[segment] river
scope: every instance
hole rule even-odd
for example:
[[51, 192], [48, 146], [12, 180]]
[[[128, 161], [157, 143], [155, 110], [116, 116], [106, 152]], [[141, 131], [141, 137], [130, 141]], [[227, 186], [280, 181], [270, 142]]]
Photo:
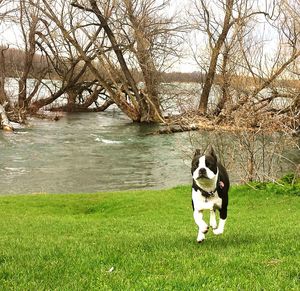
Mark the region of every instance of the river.
[[147, 188], [165, 188], [190, 182], [190, 169], [183, 161], [181, 151], [178, 150], [185, 134], [167, 135], [154, 135], [148, 134], [156, 130], [153, 126], [142, 125], [133, 123], [122, 114], [114, 110], [103, 113], [70, 114], [56, 122], [44, 120], [30, 120], [30, 126], [18, 129], [13, 133], [0, 132], [0, 194], [47, 193], [88, 193], [102, 191]]
[[[183, 133], [156, 135], [150, 134], [158, 130], [156, 126], [133, 123], [125, 116], [117, 110], [109, 110], [103, 113], [93, 113], [69, 114], [57, 121], [31, 119], [29, 125], [17, 129], [14, 133], [0, 132], [0, 195], [13, 194], [54, 193], [90, 193], [115, 190], [144, 189], [158, 189], [172, 187], [178, 185], [191, 183], [190, 164], [193, 148], [210, 142], [225, 150], [232, 182], [240, 182], [241, 174], [247, 162], [246, 158], [241, 159], [241, 145], [234, 141], [235, 137], [226, 132], [215, 135], [211, 132]], [[285, 149], [289, 159], [299, 164], [299, 151]], [[276, 138], [267, 142], [270, 148], [263, 151], [272, 153], [272, 149], [277, 147], [283, 142]], [[279, 175], [292, 169], [292, 164], [284, 161], [279, 165]], [[259, 167], [265, 171], [267, 163]], [[260, 151], [260, 143], [256, 146]], [[239, 161], [239, 165], [235, 165], [235, 161]], [[194, 146], [190, 144], [194, 139]], [[260, 164], [262, 159], [258, 157]]]

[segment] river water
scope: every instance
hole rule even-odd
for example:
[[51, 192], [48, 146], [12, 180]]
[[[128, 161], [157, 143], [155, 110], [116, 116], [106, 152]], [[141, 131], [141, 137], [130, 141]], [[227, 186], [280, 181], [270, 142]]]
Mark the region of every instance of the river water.
[[128, 118], [116, 111], [110, 111], [103, 113], [68, 114], [58, 121], [30, 120], [30, 126], [18, 129], [13, 133], [0, 132], [0, 194], [47, 193], [88, 193], [100, 191], [148, 188], [165, 188], [190, 182], [190, 170], [182, 158], [182, 153], [179, 149], [186, 134], [166, 135], [152, 135], [148, 133], [155, 131], [155, 127], [132, 123]]
[[[156, 135], [150, 134], [157, 130], [157, 126], [132, 123], [129, 119], [117, 110], [109, 110], [103, 113], [94, 113], [68, 114], [58, 121], [40, 120], [30, 120], [29, 125], [18, 129], [13, 133], [0, 132], [0, 195], [13, 194], [52, 193], [88, 193], [113, 190], [144, 189], [158, 189], [172, 187], [178, 185], [191, 183], [190, 164], [193, 148], [200, 147], [211, 142], [225, 153], [225, 160], [232, 182], [240, 182], [248, 161], [242, 152], [247, 153], [247, 148], [242, 148], [236, 137], [228, 133], [199, 132]], [[276, 155], [272, 152], [282, 144], [282, 140], [275, 138], [267, 137], [267, 145], [262, 152], [262, 142], [256, 145], [255, 154], [261, 171], [261, 175], [265, 174], [269, 165], [266, 153], [270, 153], [269, 158], [274, 160]], [[293, 169], [294, 165], [300, 162], [299, 151], [283, 149], [288, 158], [278, 162], [276, 171], [272, 168], [272, 172], [281, 175]], [[258, 155], [259, 152], [264, 153], [263, 159]]]

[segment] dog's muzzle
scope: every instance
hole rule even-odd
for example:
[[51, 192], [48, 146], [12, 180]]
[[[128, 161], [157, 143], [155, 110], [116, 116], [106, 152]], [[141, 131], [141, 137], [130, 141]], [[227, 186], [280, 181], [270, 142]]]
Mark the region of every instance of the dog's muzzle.
[[206, 169], [204, 168], [200, 168], [199, 171], [198, 178], [196, 179], [207, 178], [208, 178]]

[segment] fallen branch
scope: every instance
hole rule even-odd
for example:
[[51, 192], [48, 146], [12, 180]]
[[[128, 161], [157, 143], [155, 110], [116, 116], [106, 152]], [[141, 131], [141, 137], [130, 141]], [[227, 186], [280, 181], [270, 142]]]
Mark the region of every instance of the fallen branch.
[[166, 127], [162, 128], [155, 132], [150, 133], [152, 134], [169, 134], [178, 132], [195, 131], [200, 129], [201, 128], [197, 125], [193, 124], [191, 125], [167, 125]]

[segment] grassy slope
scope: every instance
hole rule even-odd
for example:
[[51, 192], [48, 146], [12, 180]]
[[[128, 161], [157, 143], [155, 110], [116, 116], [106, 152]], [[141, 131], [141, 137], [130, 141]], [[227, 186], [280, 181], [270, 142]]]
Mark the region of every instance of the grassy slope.
[[[216, 237], [210, 231], [205, 242], [199, 245], [195, 242], [197, 231], [192, 217], [190, 187], [178, 187], [170, 190], [156, 191], [141, 191], [84, 195], [45, 195], [0, 197], [0, 289], [33, 290], [130, 290], [175, 290], [216, 290], [233, 289], [256, 290], [299, 290], [300, 285], [299, 234], [299, 220], [300, 196], [284, 193], [282, 188], [271, 186], [255, 191], [242, 185], [231, 190], [231, 196], [228, 221], [223, 235]], [[107, 272], [111, 267], [115, 267], [113, 272]], [[300, 188], [293, 191], [300, 192]]]

